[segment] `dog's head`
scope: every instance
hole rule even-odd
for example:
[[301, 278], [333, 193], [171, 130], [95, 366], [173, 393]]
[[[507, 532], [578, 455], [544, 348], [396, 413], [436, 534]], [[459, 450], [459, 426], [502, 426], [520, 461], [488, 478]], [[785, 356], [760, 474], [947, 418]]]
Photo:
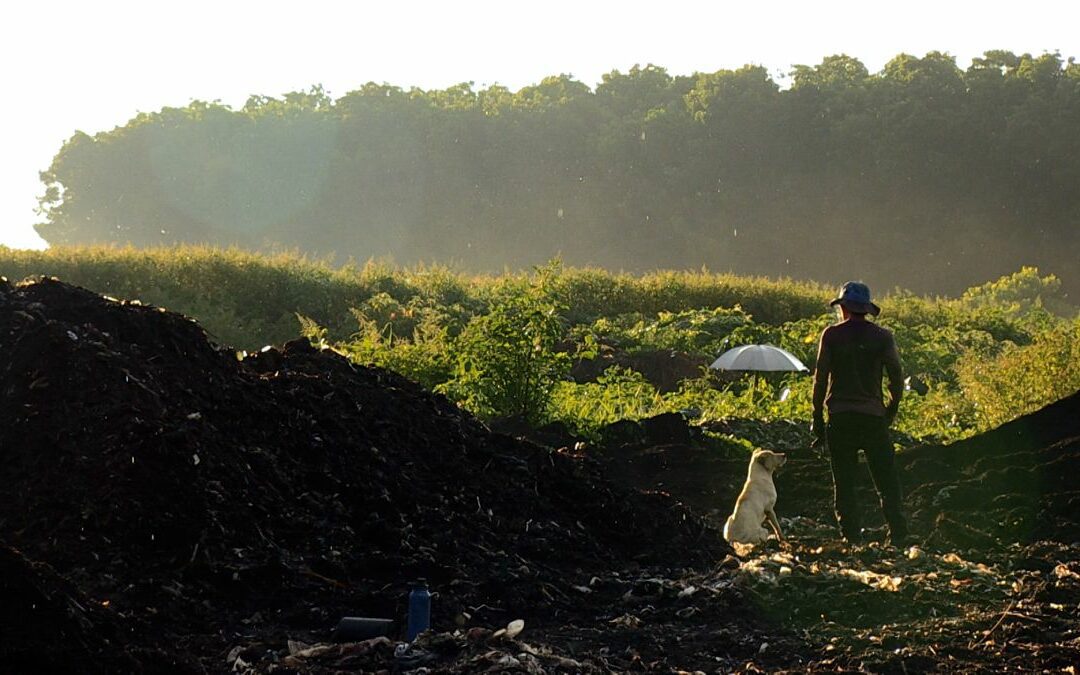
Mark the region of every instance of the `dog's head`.
[[760, 464], [770, 473], [774, 472], [786, 462], [786, 455], [782, 453], [778, 453], [770, 450], [762, 449], [754, 450], [752, 461]]

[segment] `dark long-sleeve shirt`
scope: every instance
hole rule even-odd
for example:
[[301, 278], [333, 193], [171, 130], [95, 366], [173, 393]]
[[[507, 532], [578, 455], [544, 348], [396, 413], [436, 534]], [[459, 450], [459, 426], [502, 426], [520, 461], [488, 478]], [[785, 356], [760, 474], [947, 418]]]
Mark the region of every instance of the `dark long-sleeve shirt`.
[[[859, 319], [849, 319], [826, 329], [821, 336], [814, 378], [813, 406], [815, 414], [820, 414], [824, 405], [831, 413], [856, 412], [883, 417], [888, 410], [894, 413], [898, 406], [903, 392], [902, 369], [894, 338], [890, 331], [872, 322]], [[890, 398], [887, 405], [883, 402], [882, 383], [883, 375], [887, 375]]]

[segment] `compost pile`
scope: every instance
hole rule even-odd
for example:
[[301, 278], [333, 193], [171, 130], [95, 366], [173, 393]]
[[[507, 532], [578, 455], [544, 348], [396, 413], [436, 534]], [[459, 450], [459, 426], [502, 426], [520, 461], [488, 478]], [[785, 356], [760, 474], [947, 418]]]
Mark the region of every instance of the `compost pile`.
[[[0, 282], [0, 533], [0, 569], [5, 591], [0, 618], [0, 662], [21, 673], [41, 670], [186, 672], [295, 669], [402, 670], [420, 666], [462, 673], [496, 664], [560, 672], [674, 668], [707, 665], [733, 670], [751, 661], [773, 668], [796, 662], [796, 638], [774, 635], [734, 583], [731, 552], [716, 530], [663, 492], [624, 489], [602, 478], [596, 462], [494, 433], [447, 401], [390, 372], [358, 366], [300, 341], [245, 357], [213, 345], [195, 322], [156, 308], [108, 299], [52, 279], [16, 285]], [[408, 581], [424, 576], [436, 592], [432, 620], [439, 632], [403, 652], [378, 641], [346, 649], [320, 647], [341, 615], [402, 618]], [[527, 617], [527, 631], [513, 640], [492, 630]]]

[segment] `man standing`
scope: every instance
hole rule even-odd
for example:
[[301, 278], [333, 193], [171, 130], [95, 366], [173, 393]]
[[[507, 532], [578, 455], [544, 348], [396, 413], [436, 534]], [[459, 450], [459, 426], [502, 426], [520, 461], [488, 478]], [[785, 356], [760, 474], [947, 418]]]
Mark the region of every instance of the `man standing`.
[[[827, 437], [834, 485], [834, 503], [839, 526], [844, 539], [851, 543], [862, 543], [860, 513], [855, 490], [859, 449], [864, 451], [889, 530], [888, 542], [902, 545], [908, 537], [906, 521], [902, 511], [902, 495], [894, 460], [896, 456], [887, 430], [896, 416], [903, 390], [901, 364], [892, 332], [866, 319], [867, 314], [877, 316], [881, 309], [871, 301], [869, 288], [861, 282], [847, 282], [830, 305], [840, 307], [842, 321], [826, 329], [821, 336], [814, 378], [812, 429], [819, 441]], [[888, 378], [889, 401], [883, 403], [882, 384], [883, 372]], [[828, 423], [826, 427], [824, 411], [827, 407]]]

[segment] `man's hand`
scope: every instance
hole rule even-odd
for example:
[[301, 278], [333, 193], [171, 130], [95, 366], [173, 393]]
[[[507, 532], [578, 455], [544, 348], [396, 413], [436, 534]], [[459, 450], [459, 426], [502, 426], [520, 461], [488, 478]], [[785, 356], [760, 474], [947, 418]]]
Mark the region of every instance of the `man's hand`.
[[815, 438], [810, 447], [818, 447], [822, 445], [826, 442], [826, 425], [822, 411], [815, 411], [812, 420], [810, 429]]
[[886, 406], [885, 413], [886, 428], [891, 427], [897, 416], [900, 402], [898, 397], [892, 397]]

